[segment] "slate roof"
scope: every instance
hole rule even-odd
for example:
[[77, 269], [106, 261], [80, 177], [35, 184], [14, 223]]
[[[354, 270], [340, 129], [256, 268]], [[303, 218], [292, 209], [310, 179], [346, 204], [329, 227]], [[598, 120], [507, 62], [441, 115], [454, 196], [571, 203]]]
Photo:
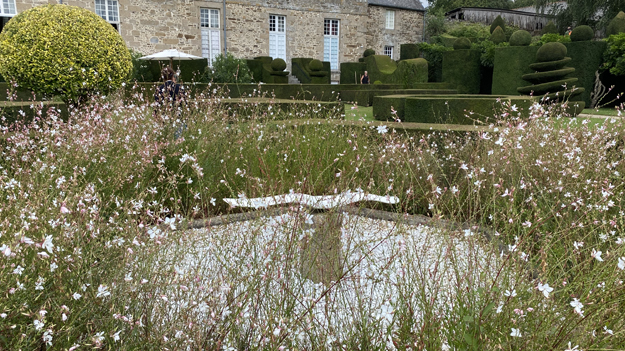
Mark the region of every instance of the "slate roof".
[[420, 1], [421, 0], [368, 0], [368, 5], [382, 6], [386, 7], [402, 9], [418, 11], [424, 11], [424, 8]]

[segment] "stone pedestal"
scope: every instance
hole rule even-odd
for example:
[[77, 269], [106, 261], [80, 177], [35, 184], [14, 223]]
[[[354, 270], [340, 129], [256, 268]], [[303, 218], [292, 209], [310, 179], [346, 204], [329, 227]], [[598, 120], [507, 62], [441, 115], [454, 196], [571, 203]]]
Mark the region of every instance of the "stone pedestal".
[[343, 258], [341, 255], [341, 228], [343, 219], [343, 215], [339, 213], [326, 213], [313, 216], [313, 224], [306, 225], [305, 229], [312, 229], [303, 239], [301, 243], [300, 270], [303, 277], [311, 280], [316, 283], [321, 282], [327, 286], [333, 281], [337, 281], [343, 274]]

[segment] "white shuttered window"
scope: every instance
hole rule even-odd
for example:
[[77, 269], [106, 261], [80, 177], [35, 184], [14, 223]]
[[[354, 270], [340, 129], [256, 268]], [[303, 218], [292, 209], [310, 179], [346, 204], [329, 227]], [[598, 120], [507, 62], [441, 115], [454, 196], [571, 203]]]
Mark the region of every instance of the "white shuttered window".
[[119, 30], [119, 24], [120, 20], [119, 17], [118, 0], [95, 0], [95, 11], [97, 15], [101, 17], [105, 20], [113, 25], [113, 27]]
[[339, 70], [339, 20], [325, 19], [324, 22], [324, 61], [329, 61], [331, 66], [331, 70]]
[[220, 43], [220, 23], [219, 10], [213, 9], [201, 8], [200, 13], [200, 20], [202, 40], [202, 56], [208, 59], [210, 65], [212, 66], [212, 63], [217, 55], [221, 54]]
[[385, 28], [388, 29], [394, 29], [395, 19], [395, 11], [391, 10], [387, 10], [386, 13], [386, 23]]
[[269, 15], [269, 55], [273, 58], [281, 58], [286, 61], [286, 17], [277, 15]]

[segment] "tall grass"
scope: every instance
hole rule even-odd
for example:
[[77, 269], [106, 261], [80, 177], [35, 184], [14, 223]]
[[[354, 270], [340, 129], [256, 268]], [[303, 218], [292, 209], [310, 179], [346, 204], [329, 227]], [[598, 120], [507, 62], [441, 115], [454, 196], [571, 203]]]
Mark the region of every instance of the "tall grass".
[[[95, 98], [90, 104], [73, 110], [68, 122], [54, 116], [2, 127], [0, 170], [0, 349], [298, 349], [509, 349], [617, 349], [625, 347], [625, 287], [625, 235], [623, 229], [623, 122], [613, 118], [600, 125], [570, 124], [559, 107], [534, 106], [530, 119], [520, 119], [511, 105], [485, 133], [438, 132], [415, 134], [374, 126], [342, 126], [306, 121], [318, 113], [313, 109], [286, 116], [260, 107], [236, 120], [217, 91], [209, 91], [180, 107], [154, 113], [146, 92], [134, 91], [131, 98]], [[187, 220], [231, 213], [223, 197], [256, 197], [295, 192], [324, 196], [349, 190], [399, 196], [401, 205], [387, 208], [394, 212], [427, 215], [435, 228], [449, 221], [465, 224], [465, 232], [439, 228], [422, 235], [404, 223], [367, 222], [362, 239], [347, 229], [363, 219], [345, 219], [341, 236], [345, 274], [332, 284], [316, 285], [300, 276], [298, 259], [308, 219], [296, 210], [279, 217], [248, 222], [243, 228], [221, 227], [198, 233], [183, 229]]]

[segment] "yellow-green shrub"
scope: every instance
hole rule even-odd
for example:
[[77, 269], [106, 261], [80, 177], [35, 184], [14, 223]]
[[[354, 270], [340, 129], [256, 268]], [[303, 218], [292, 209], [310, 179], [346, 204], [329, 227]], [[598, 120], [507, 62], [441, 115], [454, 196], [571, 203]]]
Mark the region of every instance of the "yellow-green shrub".
[[0, 73], [8, 80], [14, 80], [22, 87], [47, 95], [62, 95], [66, 100], [77, 101], [96, 92], [107, 93], [119, 87], [128, 77], [132, 69], [131, 56], [122, 38], [112, 26], [93, 12], [79, 7], [63, 5], [48, 5], [33, 8], [17, 15], [8, 22], [0, 35]]

